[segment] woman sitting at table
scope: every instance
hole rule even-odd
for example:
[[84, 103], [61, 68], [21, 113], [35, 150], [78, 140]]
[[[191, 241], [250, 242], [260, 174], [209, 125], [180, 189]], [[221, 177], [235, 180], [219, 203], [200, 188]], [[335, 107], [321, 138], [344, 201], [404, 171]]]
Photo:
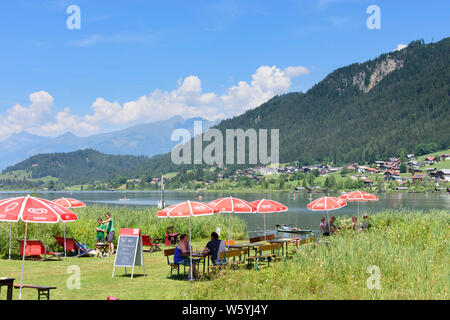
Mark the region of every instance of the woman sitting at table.
[[[174, 263], [186, 266], [192, 267], [193, 274], [195, 278], [199, 277], [198, 271], [196, 269], [195, 264], [191, 265], [190, 252], [192, 249], [189, 244], [189, 240], [186, 234], [181, 234], [180, 237], [180, 241], [176, 247], [175, 249], [174, 258]], [[190, 275], [189, 277], [188, 275], [187, 280], [191, 280]], [[189, 268], [189, 275], [191, 274]]]
[[220, 259], [220, 255], [221, 253], [226, 251], [225, 245], [224, 241], [220, 240], [218, 235], [216, 232], [212, 232], [211, 235], [211, 241], [209, 241], [203, 251], [203, 254], [207, 254], [209, 253], [211, 254], [211, 258], [213, 265], [220, 265], [225, 263], [227, 259]]

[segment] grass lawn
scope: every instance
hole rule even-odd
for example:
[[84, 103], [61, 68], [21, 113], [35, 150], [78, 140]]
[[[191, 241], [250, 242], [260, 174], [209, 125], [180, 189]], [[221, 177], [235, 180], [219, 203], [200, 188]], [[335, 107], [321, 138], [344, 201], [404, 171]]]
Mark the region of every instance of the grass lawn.
[[[170, 269], [162, 252], [144, 253], [147, 276], [141, 276], [143, 267], [136, 267], [134, 280], [124, 274], [124, 268], [116, 268], [116, 276], [112, 278], [114, 258], [66, 258], [62, 261], [25, 261], [24, 283], [58, 287], [51, 294], [51, 299], [72, 300], [105, 300], [109, 295], [122, 299], [150, 300], [154, 299], [171, 300], [193, 299], [198, 300], [222, 299], [227, 300], [243, 299], [258, 300], [273, 299], [277, 300], [332, 299], [449, 299], [449, 256], [450, 216], [448, 210], [433, 210], [425, 212], [414, 212], [404, 209], [387, 211], [373, 215], [373, 227], [367, 232], [358, 232], [351, 229], [349, 219], [340, 216], [338, 223], [343, 228], [338, 234], [316, 243], [304, 245], [289, 259], [284, 259], [258, 271], [242, 268], [238, 271], [226, 270], [210, 280], [191, 283], [184, 280], [173, 280], [168, 277]], [[20, 283], [21, 259], [11, 260], [0, 259], [0, 277], [14, 277]], [[68, 270], [71, 265], [80, 267], [81, 288], [70, 290], [67, 285], [72, 275]], [[37, 300], [37, 294], [35, 289], [23, 289], [23, 299]], [[372, 266], [379, 270], [379, 289], [371, 288], [373, 271]], [[193, 242], [194, 249], [202, 249], [208, 240], [203, 237]], [[6, 289], [0, 293], [0, 299], [6, 299]], [[18, 290], [14, 289], [14, 299], [18, 299]]]
[[[116, 267], [114, 279], [112, 275], [115, 255], [107, 258], [85, 257], [78, 258], [72, 257], [63, 258], [63, 261], [36, 261], [26, 260], [24, 268], [24, 283], [33, 285], [56, 286], [57, 290], [52, 290], [50, 294], [51, 300], [105, 300], [109, 296], [114, 296], [120, 299], [150, 300], [159, 299], [165, 300], [184, 299], [188, 288], [193, 285], [189, 281], [168, 278], [170, 269], [162, 251], [150, 253], [144, 252], [145, 269], [147, 276], [143, 276], [143, 268], [139, 266], [135, 267], [135, 275], [133, 279], [130, 278], [131, 268], [127, 268], [128, 276], [124, 276], [124, 267]], [[10, 277], [15, 278], [15, 283], [20, 283], [21, 263], [20, 256], [11, 261], [0, 259], [0, 277]], [[67, 273], [70, 266], [79, 266], [81, 276], [81, 289], [68, 289], [67, 282], [73, 273]], [[37, 289], [23, 289], [22, 298], [28, 300], [37, 300]], [[194, 242], [194, 249], [202, 249], [207, 241]], [[3, 287], [0, 296], [0, 300], [6, 299], [6, 287]], [[18, 299], [19, 289], [14, 289], [13, 296], [14, 300]], [[166, 248], [163, 244], [162, 249]]]

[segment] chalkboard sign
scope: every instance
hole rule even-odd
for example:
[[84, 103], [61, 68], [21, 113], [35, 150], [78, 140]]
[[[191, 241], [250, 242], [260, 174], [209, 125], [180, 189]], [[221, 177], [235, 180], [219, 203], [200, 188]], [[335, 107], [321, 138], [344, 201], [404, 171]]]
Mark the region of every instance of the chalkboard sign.
[[114, 277], [115, 269], [116, 266], [121, 267], [125, 267], [125, 274], [126, 272], [126, 267], [131, 267], [132, 271], [131, 278], [133, 278], [134, 270], [134, 266], [143, 266], [145, 276], [145, 269], [143, 257], [142, 243], [142, 239], [140, 233], [140, 229], [121, 229], [118, 241], [117, 251], [116, 253], [113, 272], [112, 276]]

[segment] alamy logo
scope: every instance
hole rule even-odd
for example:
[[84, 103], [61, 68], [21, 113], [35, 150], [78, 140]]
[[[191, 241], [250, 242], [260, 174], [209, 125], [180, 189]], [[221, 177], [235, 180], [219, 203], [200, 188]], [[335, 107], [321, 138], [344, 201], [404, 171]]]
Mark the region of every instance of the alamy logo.
[[72, 266], [68, 266], [66, 272], [67, 274], [71, 274], [67, 279], [66, 284], [68, 289], [71, 290], [77, 289], [78, 291], [81, 287], [81, 271], [79, 266], [75, 265], [70, 265]]
[[371, 5], [367, 8], [366, 12], [367, 14], [371, 14], [368, 18], [366, 22], [367, 28], [371, 30], [376, 29], [381, 29], [381, 10], [379, 6], [375, 5]]
[[379, 267], [375, 265], [371, 265], [370, 267], [369, 265], [366, 271], [368, 273], [372, 275], [367, 279], [366, 284], [369, 289], [375, 289], [379, 290], [381, 288], [380, 284], [381, 274], [380, 269]]
[[[225, 129], [225, 141], [221, 130], [215, 129], [210, 129], [202, 134], [202, 121], [194, 121], [194, 134], [193, 145], [194, 155], [192, 160], [192, 138], [188, 129], [178, 129], [174, 130], [171, 136], [172, 141], [181, 141], [178, 145], [174, 147], [171, 153], [171, 159], [174, 164], [205, 164], [209, 165], [220, 164], [259, 164], [266, 165], [279, 163], [279, 129], [270, 129], [270, 157], [268, 150], [268, 129], [256, 129]], [[203, 142], [211, 142], [203, 148]], [[248, 155], [248, 162], [246, 162], [246, 155]]]
[[75, 5], [69, 5], [71, 6], [67, 7], [66, 13], [71, 15], [67, 18], [66, 23], [67, 28], [70, 30], [77, 29], [77, 30], [81, 29], [81, 11], [79, 6]]

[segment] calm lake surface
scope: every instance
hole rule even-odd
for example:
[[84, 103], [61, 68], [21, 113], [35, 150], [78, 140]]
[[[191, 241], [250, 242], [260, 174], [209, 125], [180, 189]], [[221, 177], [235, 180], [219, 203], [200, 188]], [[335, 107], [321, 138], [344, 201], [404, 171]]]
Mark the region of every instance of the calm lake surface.
[[[166, 206], [188, 200], [197, 200], [200, 195], [201, 201], [206, 203], [221, 197], [232, 196], [244, 199], [250, 202], [264, 198], [278, 201], [288, 206], [288, 212], [280, 213], [266, 214], [267, 233], [276, 232], [276, 224], [291, 224], [304, 229], [318, 230], [321, 216], [326, 216], [326, 212], [310, 212], [306, 207], [310, 201], [323, 196], [323, 194], [309, 194], [302, 192], [248, 193], [204, 192], [191, 192], [165, 191], [165, 198]], [[156, 206], [161, 197], [160, 191], [144, 191], [126, 192], [116, 191], [112, 192], [104, 191], [82, 191], [64, 192], [41, 192], [40, 196], [45, 199], [52, 200], [62, 197], [71, 197], [82, 201], [90, 205], [145, 207]], [[395, 208], [405, 208], [411, 210], [422, 210], [439, 209], [450, 210], [450, 195], [446, 193], [433, 193], [393, 193], [377, 194], [380, 201], [360, 203], [360, 214], [364, 213], [375, 214], [380, 211]], [[263, 234], [263, 214], [235, 214], [246, 221], [249, 236]], [[357, 215], [357, 203], [349, 203], [345, 208], [329, 212], [330, 216]], [[19, 192], [8, 192], [2, 191], [0, 195], [0, 199], [25, 195], [30, 193], [29, 191]], [[287, 237], [291, 235], [278, 233], [276, 236]]]

